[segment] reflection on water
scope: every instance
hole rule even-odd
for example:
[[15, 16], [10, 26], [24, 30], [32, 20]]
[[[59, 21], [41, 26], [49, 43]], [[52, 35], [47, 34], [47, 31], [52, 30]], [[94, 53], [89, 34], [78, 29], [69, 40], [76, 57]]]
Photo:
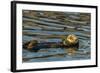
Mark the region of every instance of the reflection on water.
[[79, 60], [83, 60], [90, 59], [91, 57], [90, 53], [91, 55], [90, 40], [91, 37], [90, 33], [91, 29], [90, 28], [90, 19], [91, 17], [89, 13], [85, 13], [63, 12], [52, 12], [44, 11], [46, 12], [40, 11], [35, 11], [27, 10], [23, 10], [23, 39], [23, 44], [31, 40], [36, 40], [40, 43], [51, 42], [55, 42], [57, 43], [62, 41], [63, 37], [64, 37], [69, 34], [75, 34], [79, 39], [79, 46], [78, 48], [74, 47], [69, 47], [67, 48], [61, 47], [55, 48], [57, 47], [47, 48], [42, 48], [36, 52], [30, 51], [23, 48], [22, 59], [23, 62], [42, 62], [59, 61], [66, 61]]
[[66, 48], [64, 49], [67, 54], [67, 55], [72, 56], [76, 54], [77, 50], [77, 48]]

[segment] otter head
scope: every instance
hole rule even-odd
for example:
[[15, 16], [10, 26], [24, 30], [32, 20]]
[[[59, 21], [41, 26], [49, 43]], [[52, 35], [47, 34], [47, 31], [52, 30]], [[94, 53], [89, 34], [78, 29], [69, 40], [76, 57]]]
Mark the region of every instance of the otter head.
[[63, 42], [64, 45], [72, 45], [78, 43], [78, 37], [73, 34], [71, 34], [67, 36]]

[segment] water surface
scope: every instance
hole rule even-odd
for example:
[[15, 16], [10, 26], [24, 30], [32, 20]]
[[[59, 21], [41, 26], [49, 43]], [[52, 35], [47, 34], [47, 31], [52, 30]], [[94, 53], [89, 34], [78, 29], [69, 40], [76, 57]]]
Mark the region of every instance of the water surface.
[[[91, 45], [90, 41], [91, 37], [90, 30], [91, 32], [90, 23], [90, 14], [88, 13], [78, 13], [70, 12], [72, 13], [66, 12], [52, 12], [46, 11], [48, 12], [38, 11], [32, 11], [28, 10], [29, 13], [25, 13], [24, 9], [23, 12], [23, 39], [22, 37], [23, 43], [25, 43], [31, 40], [38, 40], [38, 42], [61, 42], [62, 40], [63, 39], [59, 36], [63, 36], [71, 34], [75, 34], [79, 39], [79, 48], [62, 48], [43, 48], [41, 49], [37, 52], [32, 52], [23, 48], [22, 55], [22, 60], [24, 63], [29, 62], [43, 62], [60, 61], [67, 61], [82, 60], [86, 60], [91, 58], [91, 50], [90, 45]], [[50, 36], [54, 36], [54, 38], [50, 38]], [[45, 14], [46, 12], [48, 15], [48, 16]], [[34, 13], [33, 14], [33, 15], [30, 14]], [[38, 12], [38, 16], [37, 14]]]

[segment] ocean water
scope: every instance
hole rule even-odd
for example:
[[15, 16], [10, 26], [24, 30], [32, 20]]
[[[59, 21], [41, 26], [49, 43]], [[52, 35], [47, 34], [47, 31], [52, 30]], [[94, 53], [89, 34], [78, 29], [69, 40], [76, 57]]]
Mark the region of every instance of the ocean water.
[[[23, 22], [23, 39], [22, 37], [23, 43], [25, 43], [31, 40], [36, 40], [41, 43], [42, 42], [61, 42], [62, 40], [63, 39], [57, 36], [62, 36], [63, 34], [63, 36], [71, 34], [75, 34], [78, 37], [79, 41], [79, 48], [74, 48], [76, 47], [70, 48], [71, 47], [67, 48], [61, 48], [63, 47], [55, 48], [42, 48], [37, 52], [30, 51], [23, 48], [22, 53], [22, 60], [24, 63], [31, 62], [43, 62], [60, 61], [67, 61], [82, 60], [86, 60], [91, 58], [91, 47], [90, 49], [91, 43], [91, 35], [90, 30], [91, 32], [90, 25], [91, 24], [83, 24], [75, 23], [75, 25], [71, 23], [67, 24], [66, 23], [66, 22], [61, 21], [58, 19], [55, 20], [51, 18], [42, 17], [42, 16], [35, 18], [33, 16], [33, 18], [29, 15], [25, 15], [28, 17], [24, 17], [24, 14], [23, 17], [23, 21], [25, 21], [27, 22]], [[74, 19], [79, 18], [79, 14], [78, 13], [76, 14], [72, 13], [69, 17], [73, 17]], [[48, 36], [56, 36], [52, 38], [51, 38]], [[65, 12], [66, 16], [68, 16], [67, 14], [66, 14]], [[73, 18], [69, 18], [69, 20], [71, 19]], [[64, 18], [67, 19], [66, 17]], [[41, 13], [43, 13], [42, 11]], [[65, 28], [66, 26], [66, 30]]]

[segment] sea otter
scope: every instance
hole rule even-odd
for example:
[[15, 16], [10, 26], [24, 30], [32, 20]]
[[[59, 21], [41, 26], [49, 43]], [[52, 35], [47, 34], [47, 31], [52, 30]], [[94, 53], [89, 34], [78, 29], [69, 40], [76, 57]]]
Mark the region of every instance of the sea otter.
[[79, 46], [79, 40], [77, 36], [73, 34], [71, 34], [69, 35], [64, 38], [63, 39], [61, 42], [50, 42], [40, 43], [39, 44], [37, 40], [33, 40], [28, 42], [24, 44], [23, 43], [23, 48], [29, 50], [29, 51], [33, 51], [37, 52], [39, 50], [43, 48], [57, 48], [61, 47], [65, 48], [74, 47], [78, 48]]

